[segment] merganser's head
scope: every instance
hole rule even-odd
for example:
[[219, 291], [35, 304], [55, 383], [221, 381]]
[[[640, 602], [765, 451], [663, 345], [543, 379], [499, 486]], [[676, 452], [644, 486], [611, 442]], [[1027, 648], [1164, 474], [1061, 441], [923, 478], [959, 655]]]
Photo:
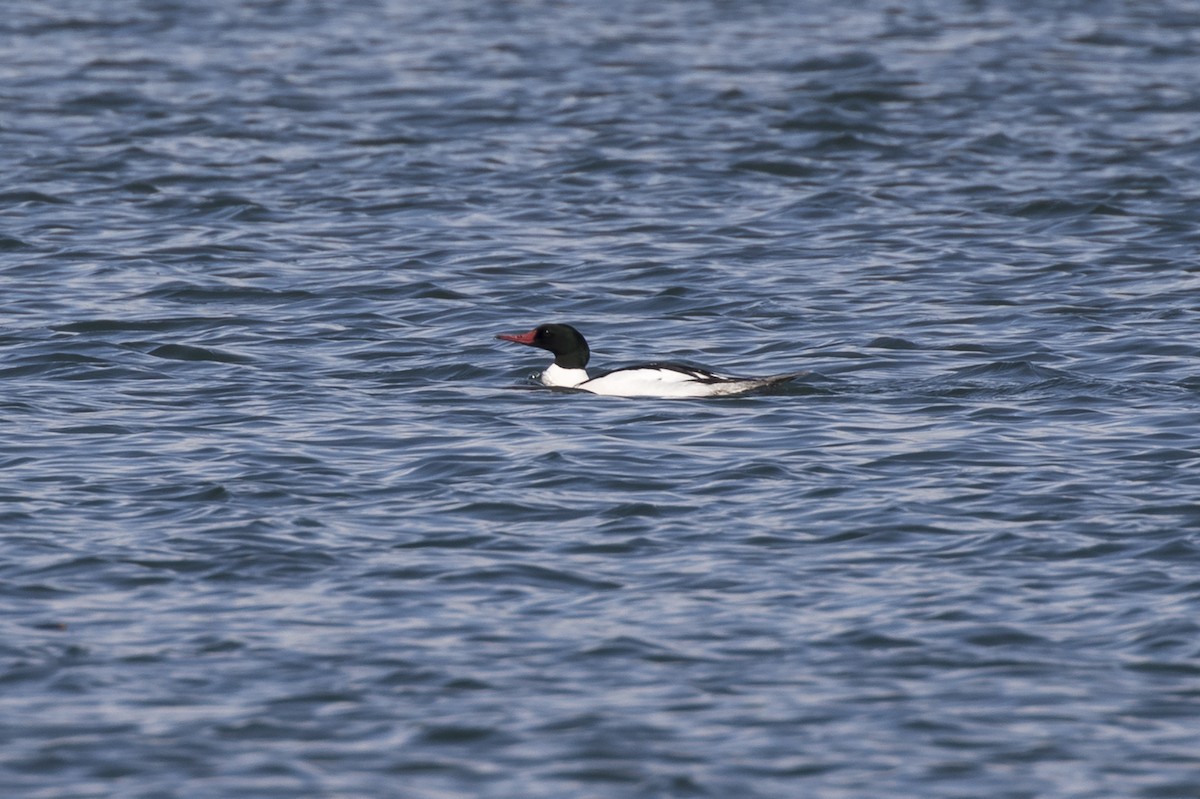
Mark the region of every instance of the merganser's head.
[[582, 369], [586, 367], [590, 356], [590, 351], [587, 343], [582, 334], [570, 325], [553, 323], [541, 325], [527, 333], [519, 334], [499, 334], [495, 338], [545, 349], [555, 354], [555, 365], [565, 369]]

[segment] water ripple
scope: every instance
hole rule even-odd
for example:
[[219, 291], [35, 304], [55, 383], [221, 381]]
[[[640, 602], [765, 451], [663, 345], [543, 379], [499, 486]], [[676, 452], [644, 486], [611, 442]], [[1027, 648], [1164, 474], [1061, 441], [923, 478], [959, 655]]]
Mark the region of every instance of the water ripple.
[[[7, 603], [0, 657], [6, 741], [0, 780], [16, 796], [318, 796], [441, 796], [1196, 796], [1197, 505], [1197, 159], [1194, 44], [1200, 16], [1180, 2], [1062, 8], [1043, 4], [638, 4], [382, 3], [342, 6], [216, 2], [204, 5], [86, 2], [14, 7], [5, 19], [4, 225], [0, 500], [0, 591]], [[497, 346], [494, 333], [558, 319], [586, 330], [597, 369], [667, 357], [749, 374], [804, 370], [804, 378], [769, 394], [712, 401], [634, 401], [547, 390], [530, 381], [545, 353]]]

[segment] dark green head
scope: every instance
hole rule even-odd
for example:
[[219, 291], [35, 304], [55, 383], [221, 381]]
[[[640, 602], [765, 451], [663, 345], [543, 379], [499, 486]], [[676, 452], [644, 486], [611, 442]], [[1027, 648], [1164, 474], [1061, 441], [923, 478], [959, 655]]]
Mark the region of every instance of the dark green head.
[[540, 325], [527, 333], [519, 334], [499, 334], [495, 338], [541, 348], [549, 351], [555, 355], [555, 364], [562, 368], [571, 369], [584, 369], [590, 359], [590, 350], [584, 337], [573, 327], [566, 324], [550, 323]]

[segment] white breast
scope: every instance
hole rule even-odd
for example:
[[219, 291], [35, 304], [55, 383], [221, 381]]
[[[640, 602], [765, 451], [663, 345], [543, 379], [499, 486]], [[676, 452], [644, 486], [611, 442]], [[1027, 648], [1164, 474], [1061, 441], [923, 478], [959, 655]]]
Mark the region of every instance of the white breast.
[[583, 369], [568, 369], [560, 367], [556, 364], [551, 364], [540, 376], [540, 380], [544, 385], [554, 387], [565, 387], [569, 388], [576, 387], [588, 380], [587, 372]]

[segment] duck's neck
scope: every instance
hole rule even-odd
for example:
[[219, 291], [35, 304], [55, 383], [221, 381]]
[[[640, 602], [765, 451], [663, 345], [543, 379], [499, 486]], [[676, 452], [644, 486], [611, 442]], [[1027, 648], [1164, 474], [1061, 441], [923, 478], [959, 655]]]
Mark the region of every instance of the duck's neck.
[[553, 363], [541, 374], [541, 381], [544, 385], [558, 387], [574, 387], [588, 380], [588, 376], [586, 370], [582, 368], [565, 368]]

